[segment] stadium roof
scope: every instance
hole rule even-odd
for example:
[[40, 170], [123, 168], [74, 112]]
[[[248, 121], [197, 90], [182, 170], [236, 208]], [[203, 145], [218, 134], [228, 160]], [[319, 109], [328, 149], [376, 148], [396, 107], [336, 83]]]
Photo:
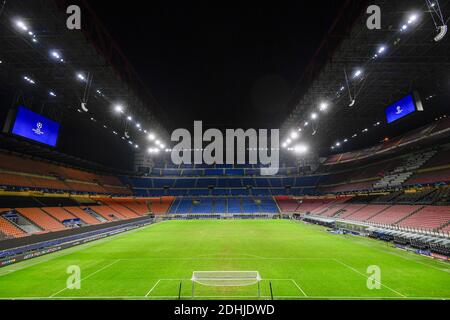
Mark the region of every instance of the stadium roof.
[[[335, 23], [298, 84], [288, 105], [292, 111], [282, 127], [282, 139], [287, 139], [291, 132], [302, 129], [301, 138], [311, 142], [319, 150], [330, 152], [330, 147], [338, 143], [341, 148], [336, 148], [336, 152], [348, 151], [343, 149], [341, 145], [352, 142], [352, 136], [356, 141], [370, 131], [379, 130], [377, 138], [382, 137], [385, 131], [384, 110], [389, 104], [414, 90], [418, 89], [425, 103], [439, 94], [439, 90], [448, 91], [447, 82], [450, 76], [450, 44], [448, 37], [438, 43], [434, 41], [437, 31], [430, 13], [424, 1], [397, 0], [382, 0], [369, 3], [381, 6], [382, 30], [369, 30], [366, 26], [366, 20], [370, 16], [366, 14], [367, 5], [365, 1], [347, 1], [338, 19]], [[442, 12], [449, 13], [449, 1], [440, 1]], [[359, 16], [350, 28], [346, 29], [356, 11]], [[346, 81], [345, 72], [348, 72], [349, 86]], [[355, 104], [350, 108], [351, 99], [355, 99]], [[443, 82], [447, 86], [438, 88]]]
[[[24, 99], [24, 86], [32, 87], [35, 92], [47, 97], [47, 102], [43, 104], [50, 110], [53, 105], [53, 117], [57, 119], [62, 116], [61, 110], [67, 108], [78, 110], [81, 117], [90, 118], [102, 126], [123, 136], [127, 130], [126, 138], [134, 143], [144, 139], [147, 131], [155, 132], [162, 139], [167, 139], [168, 135], [160, 123], [160, 119], [163, 115], [161, 108], [137, 75], [133, 68], [114, 41], [98, 21], [86, 1], [81, 1], [83, 5], [82, 32], [72, 31], [66, 28], [66, 8], [73, 3], [63, 0], [52, 1], [44, 0], [14, 0], [6, 3], [0, 17], [1, 28], [0, 29], [0, 56], [2, 70], [0, 80], [4, 86], [10, 86], [17, 91], [17, 100]], [[123, 105], [125, 116], [120, 116], [114, 113], [114, 105]], [[132, 116], [133, 121], [127, 121], [126, 116]], [[86, 103], [85, 110], [81, 106], [82, 102]]]

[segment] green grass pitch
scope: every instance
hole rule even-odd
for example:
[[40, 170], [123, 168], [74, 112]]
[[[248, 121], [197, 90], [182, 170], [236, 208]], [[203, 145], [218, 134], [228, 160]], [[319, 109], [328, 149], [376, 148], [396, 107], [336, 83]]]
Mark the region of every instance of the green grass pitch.
[[[192, 284], [190, 280], [193, 271], [258, 271], [261, 276], [261, 299], [269, 299], [271, 283], [275, 299], [450, 299], [450, 268], [448, 263], [434, 260], [398, 250], [385, 243], [359, 237], [329, 234], [321, 227], [283, 220], [218, 221], [175, 221], [163, 222], [94, 242], [13, 265], [0, 269], [0, 299], [177, 299], [181, 282], [181, 299], [192, 299]], [[204, 287], [197, 284], [194, 299], [257, 299], [257, 286], [241, 287]], [[80, 289], [67, 289], [66, 281], [69, 276], [67, 269], [71, 265], [79, 266], [81, 272]], [[367, 282], [371, 274], [367, 273], [368, 266], [377, 266], [381, 269], [380, 289], [368, 289]]]

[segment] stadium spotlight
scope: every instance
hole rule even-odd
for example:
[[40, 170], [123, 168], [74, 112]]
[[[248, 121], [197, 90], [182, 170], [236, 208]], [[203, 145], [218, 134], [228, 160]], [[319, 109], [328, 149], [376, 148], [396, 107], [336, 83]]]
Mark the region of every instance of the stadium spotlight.
[[284, 148], [288, 148], [286, 147], [288, 146], [286, 142], [282, 144], [283, 149]]
[[378, 54], [381, 54], [385, 52], [386, 51], [386, 47], [385, 46], [381, 46], [378, 50]]
[[141, 124], [139, 123], [137, 123], [136, 126], [137, 128], [141, 128]]
[[413, 14], [409, 17], [408, 24], [410, 24], [414, 23], [417, 19], [418, 18], [417, 14]]
[[287, 146], [288, 145], [291, 144], [292, 141], [289, 137], [286, 141]]
[[86, 81], [86, 80], [85, 76], [81, 73], [79, 73], [78, 72], [77, 77], [80, 81]]
[[295, 146], [293, 149], [295, 153], [299, 154], [303, 154], [307, 153], [308, 149], [308, 147], [306, 145], [302, 144]]
[[336, 144], [336, 147], [340, 147], [341, 145], [340, 141], [339, 143], [338, 141]]
[[312, 113], [311, 115], [311, 119], [314, 120], [316, 120], [318, 118], [318, 114], [316, 113]]
[[17, 20], [16, 23], [15, 23], [17, 27], [23, 31], [28, 31], [28, 26], [21, 20]]
[[319, 107], [319, 110], [323, 112], [327, 110], [328, 108], [328, 104], [324, 102], [322, 102]]
[[132, 121], [133, 120], [132, 116], [128, 116], [127, 119], [128, 121]]
[[29, 83], [34, 85], [35, 83], [35, 81], [27, 76], [24, 76], [24, 80], [25, 80]]
[[409, 28], [408, 27], [406, 24], [401, 27], [401, 31], [405, 31]]
[[353, 78], [355, 79], [361, 76], [362, 74], [362, 70], [359, 69], [355, 71]]
[[156, 140], [155, 143], [156, 145], [160, 145], [162, 143], [158, 140]]
[[166, 148], [164, 147], [166, 146], [162, 143], [158, 146], [162, 149]]
[[309, 122], [304, 122], [304, 126], [307, 127], [309, 124]]
[[55, 97], [56, 97], [56, 94], [52, 91], [50, 91], [49, 94], [50, 96]]
[[299, 134], [297, 132], [293, 131], [290, 136], [292, 140], [298, 139], [299, 138]]
[[155, 154], [159, 153], [159, 149], [157, 148], [149, 148], [148, 151], [148, 153], [153, 154]]
[[123, 106], [119, 105], [116, 105], [114, 109], [115, 109], [115, 112], [119, 113], [123, 113], [124, 111], [124, 110]]
[[148, 138], [150, 141], [154, 141], [156, 138], [154, 134], [150, 133], [148, 136]]
[[52, 50], [50, 53], [51, 56], [56, 59], [62, 61], [62, 60], [61, 56], [59, 52], [55, 50]]
[[364, 133], [365, 133], [369, 131], [366, 127], [364, 130], [361, 131]]

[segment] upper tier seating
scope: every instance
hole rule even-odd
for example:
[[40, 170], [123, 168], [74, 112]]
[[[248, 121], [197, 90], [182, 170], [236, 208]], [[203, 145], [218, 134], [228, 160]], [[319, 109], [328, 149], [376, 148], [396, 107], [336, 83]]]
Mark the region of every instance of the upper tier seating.
[[405, 184], [407, 185], [428, 184], [435, 184], [441, 182], [450, 182], [450, 168], [439, 170], [434, 171], [430, 171], [418, 173], [411, 177]]
[[402, 136], [393, 138], [378, 145], [362, 150], [341, 154], [336, 154], [329, 156], [325, 162], [325, 165], [331, 165], [348, 161], [353, 161], [368, 158], [376, 154], [380, 154], [388, 151], [394, 147], [403, 146], [416, 140], [428, 138], [432, 134], [445, 134], [445, 132], [450, 126], [450, 118], [446, 118], [435, 122], [431, 123], [421, 128], [419, 128]]
[[132, 194], [120, 181], [117, 177], [107, 175], [97, 174], [42, 161], [29, 158], [2, 153], [0, 153], [0, 186], [23, 187], [23, 188], [42, 189], [57, 191], [61, 190], [66, 191], [71, 191], [101, 193], [126, 194]]

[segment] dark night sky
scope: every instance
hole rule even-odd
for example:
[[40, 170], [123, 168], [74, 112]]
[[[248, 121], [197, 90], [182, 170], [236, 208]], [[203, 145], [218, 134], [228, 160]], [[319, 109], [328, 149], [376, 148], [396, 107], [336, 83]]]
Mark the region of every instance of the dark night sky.
[[278, 128], [287, 116], [286, 103], [290, 96], [292, 88], [301, 75], [331, 24], [342, 1], [331, 0], [321, 1], [320, 10], [305, 1], [273, 2], [269, 3], [245, 1], [234, 2], [228, 1], [201, 2], [187, 1], [128, 1], [125, 6], [123, 2], [95, 0], [89, 2], [113, 37], [120, 46], [143, 80], [170, 118], [172, 123], [162, 122], [169, 129], [192, 126], [194, 120], [204, 120], [205, 126], [224, 128], [248, 127]]

